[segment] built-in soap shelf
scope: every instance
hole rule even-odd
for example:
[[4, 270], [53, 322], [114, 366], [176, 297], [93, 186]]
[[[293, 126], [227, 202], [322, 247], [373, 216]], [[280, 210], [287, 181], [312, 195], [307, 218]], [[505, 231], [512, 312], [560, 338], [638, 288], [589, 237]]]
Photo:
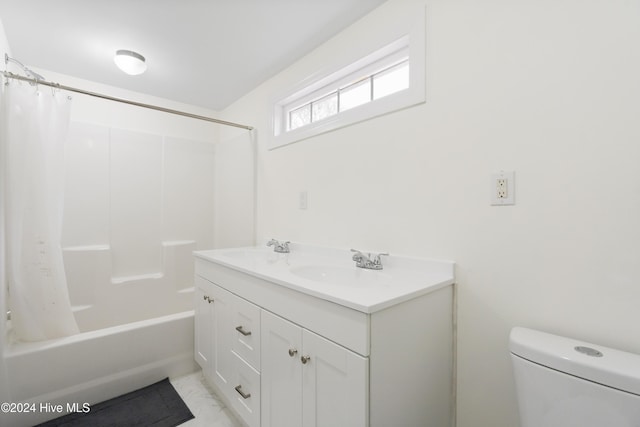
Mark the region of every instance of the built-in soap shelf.
[[[170, 263], [172, 268], [176, 268], [176, 262], [172, 260], [177, 256], [176, 251], [187, 248], [185, 252], [190, 255], [191, 251], [195, 248], [196, 242], [193, 240], [174, 240], [170, 241], [161, 241], [162, 253], [162, 271], [157, 271], [140, 274], [117, 276], [110, 276], [110, 283], [115, 285], [148, 280], [157, 280], [164, 279], [167, 268], [167, 264]], [[112, 249], [109, 244], [96, 244], [94, 245], [85, 245], [69, 246], [62, 248], [64, 253], [72, 257], [74, 253], [79, 253], [96, 254], [100, 252], [111, 254]], [[191, 262], [184, 262], [182, 270], [186, 270], [190, 268]]]
[[111, 249], [110, 245], [106, 244], [100, 244], [96, 245], [88, 245], [72, 246], [62, 247], [63, 252], [81, 252], [104, 251], [110, 251]]
[[152, 273], [136, 275], [127, 276], [113, 277], [111, 279], [111, 284], [124, 284], [129, 282], [133, 282], [145, 280], [151, 280], [162, 279], [164, 275], [161, 271], [157, 273]]

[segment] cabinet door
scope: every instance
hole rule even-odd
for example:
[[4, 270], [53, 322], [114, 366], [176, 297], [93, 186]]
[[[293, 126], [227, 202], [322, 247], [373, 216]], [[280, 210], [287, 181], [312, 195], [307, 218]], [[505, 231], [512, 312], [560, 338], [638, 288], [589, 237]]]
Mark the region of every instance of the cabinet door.
[[230, 382], [233, 376], [235, 362], [231, 350], [232, 351], [235, 332], [233, 323], [234, 319], [233, 302], [234, 295], [217, 286], [212, 284], [212, 293], [214, 301], [213, 306], [213, 318], [212, 327], [213, 331], [212, 354], [212, 379], [215, 385], [222, 391], [229, 396], [234, 392]]
[[306, 361], [303, 367], [303, 427], [366, 427], [368, 423], [368, 380], [369, 374], [368, 359], [350, 351], [307, 330], [302, 330], [304, 350], [302, 356]]
[[300, 427], [302, 423], [302, 370], [303, 366], [300, 359], [302, 352], [302, 329], [290, 322], [263, 310], [261, 319], [262, 333], [262, 347], [261, 394], [262, 398], [261, 421], [261, 427]]
[[212, 304], [211, 283], [200, 277], [195, 277], [195, 284], [195, 347], [194, 351], [196, 361], [203, 370], [205, 376], [211, 379], [211, 361], [213, 320], [212, 313]]

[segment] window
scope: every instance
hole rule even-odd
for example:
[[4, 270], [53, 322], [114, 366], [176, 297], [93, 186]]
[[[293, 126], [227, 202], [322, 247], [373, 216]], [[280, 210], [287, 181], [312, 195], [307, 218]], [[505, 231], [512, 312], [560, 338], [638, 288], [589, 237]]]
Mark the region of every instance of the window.
[[301, 84], [275, 99], [273, 114], [273, 134], [269, 144], [271, 149], [352, 124], [420, 103], [425, 101], [424, 88], [425, 79], [424, 64], [424, 23], [418, 31], [414, 30], [363, 57], [353, 60], [342, 66], [327, 66], [328, 72], [305, 79]]
[[409, 87], [409, 63], [408, 58], [404, 57], [397, 63], [389, 65], [385, 64], [385, 68], [365, 77], [338, 88], [311, 101], [307, 101], [302, 105], [295, 103], [293, 107], [285, 107], [286, 121], [286, 127], [287, 131], [293, 130], [306, 125], [317, 122], [331, 116], [406, 89]]

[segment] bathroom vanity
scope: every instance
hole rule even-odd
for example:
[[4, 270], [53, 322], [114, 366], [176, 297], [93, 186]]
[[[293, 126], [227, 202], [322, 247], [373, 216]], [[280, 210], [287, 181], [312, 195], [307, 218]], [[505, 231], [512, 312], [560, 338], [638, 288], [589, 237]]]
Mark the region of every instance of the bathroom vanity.
[[246, 425], [254, 427], [346, 426], [450, 426], [452, 422], [453, 336], [453, 297], [454, 263], [393, 256], [383, 258], [384, 269], [376, 271], [356, 267], [349, 250], [331, 249], [292, 244], [290, 253], [275, 253], [267, 246], [195, 252], [196, 292], [195, 336], [195, 356], [207, 380]]

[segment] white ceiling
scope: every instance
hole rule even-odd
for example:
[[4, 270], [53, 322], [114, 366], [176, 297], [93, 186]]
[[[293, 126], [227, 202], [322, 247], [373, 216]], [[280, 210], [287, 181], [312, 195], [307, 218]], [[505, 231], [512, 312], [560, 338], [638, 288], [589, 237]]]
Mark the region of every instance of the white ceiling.
[[[385, 1], [383, 0], [55, 0], [0, 0], [0, 14], [14, 58], [27, 65], [215, 110], [221, 110], [337, 33]], [[148, 71], [140, 76], [128, 76], [118, 70], [113, 62], [113, 55], [117, 49], [133, 50], [146, 56]]]

